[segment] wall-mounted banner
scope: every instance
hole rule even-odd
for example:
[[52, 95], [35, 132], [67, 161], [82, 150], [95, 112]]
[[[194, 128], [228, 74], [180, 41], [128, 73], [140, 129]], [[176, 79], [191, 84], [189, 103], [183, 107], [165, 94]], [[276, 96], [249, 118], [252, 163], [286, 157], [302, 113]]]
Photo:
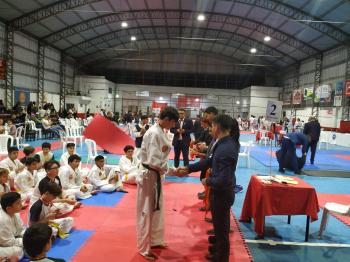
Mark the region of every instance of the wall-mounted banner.
[[304, 88], [304, 92], [303, 96], [304, 100], [311, 100], [313, 97], [313, 87], [309, 87], [311, 88]]
[[21, 106], [27, 106], [29, 104], [30, 100], [30, 90], [27, 88], [15, 87], [14, 90], [14, 102], [15, 106], [17, 104]]
[[342, 103], [342, 96], [334, 96], [334, 106], [337, 107], [341, 107]]
[[188, 107], [194, 108], [192, 107], [199, 108], [200, 106], [200, 101], [201, 101], [200, 97], [196, 96], [179, 96], [177, 100], [177, 107], [180, 108], [190, 108]]
[[136, 96], [149, 97], [149, 91], [136, 91]]
[[344, 82], [345, 81], [341, 80], [336, 82], [335, 91], [335, 96], [341, 96], [343, 93], [344, 86]]
[[316, 89], [316, 97], [315, 101], [318, 102], [323, 103], [327, 103], [331, 102], [332, 90], [332, 88], [330, 84], [325, 84], [318, 86]]
[[293, 90], [292, 97], [292, 104], [301, 104], [302, 97], [302, 93], [301, 89], [296, 89], [298, 90]]
[[346, 80], [345, 85], [345, 94], [346, 96], [350, 96], [350, 80]]
[[153, 101], [152, 104], [152, 111], [157, 114], [159, 114], [161, 110], [165, 108], [168, 104], [165, 102], [161, 102]]

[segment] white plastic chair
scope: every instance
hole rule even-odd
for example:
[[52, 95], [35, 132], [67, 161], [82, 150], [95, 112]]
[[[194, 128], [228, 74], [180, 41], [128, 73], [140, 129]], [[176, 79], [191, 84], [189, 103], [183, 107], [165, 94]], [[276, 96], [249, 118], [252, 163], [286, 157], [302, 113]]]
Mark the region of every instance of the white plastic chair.
[[319, 141], [319, 149], [321, 149], [323, 143], [324, 144], [325, 144], [327, 151], [328, 149], [329, 140], [329, 136], [328, 132], [322, 131], [321, 130]]
[[42, 130], [41, 128], [37, 128], [34, 121], [30, 120], [27, 122], [30, 124], [31, 130], [35, 131], [36, 132], [35, 137], [36, 139], [40, 138], [41, 140], [42, 136]]
[[83, 141], [83, 137], [84, 136], [80, 135], [79, 127], [75, 127], [71, 126], [72, 127], [66, 127], [66, 140], [72, 140], [77, 146], [77, 140], [79, 140], [80, 146], [81, 148], [82, 146]]
[[13, 145], [13, 137], [9, 135], [3, 134], [1, 134], [0, 137], [0, 156], [4, 155], [7, 156], [8, 154], [8, 140], [11, 140], [10, 145]]
[[266, 146], [268, 142], [269, 144], [271, 141], [269, 137], [266, 135], [268, 134], [266, 130], [261, 130], [257, 131], [260, 132], [260, 140], [263, 144], [263, 141], [265, 146]]
[[240, 142], [241, 147], [244, 147], [243, 152], [241, 152], [239, 153], [239, 157], [243, 157], [246, 158], [246, 167], [249, 168], [250, 168], [250, 152], [253, 145], [253, 141], [248, 141], [250, 142]]
[[327, 223], [329, 215], [329, 213], [337, 214], [350, 217], [350, 205], [344, 205], [336, 203], [329, 202], [325, 204], [325, 206], [323, 212], [321, 223], [319, 231], [319, 238], [321, 238], [324, 230], [325, 230]]
[[23, 126], [19, 126], [21, 127], [16, 128], [16, 133], [15, 135], [16, 145], [19, 149], [20, 147], [23, 143], [22, 144], [23, 140], [23, 134], [22, 136], [23, 130]]
[[98, 155], [97, 152], [97, 146], [95, 141], [91, 139], [85, 139], [85, 142], [87, 150], [87, 164], [89, 164], [91, 160], [92, 165], [94, 162], [95, 157]]

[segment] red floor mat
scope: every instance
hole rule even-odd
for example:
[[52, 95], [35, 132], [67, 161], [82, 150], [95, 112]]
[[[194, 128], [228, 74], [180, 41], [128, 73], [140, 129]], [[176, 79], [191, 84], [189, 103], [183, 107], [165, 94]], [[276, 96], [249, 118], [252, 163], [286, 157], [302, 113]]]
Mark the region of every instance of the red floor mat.
[[110, 153], [119, 154], [123, 155], [124, 153], [123, 148], [127, 145], [133, 145], [135, 144], [134, 140], [112, 122], [100, 115], [96, 115], [94, 118], [84, 131], [84, 136], [95, 141], [98, 146], [110, 152]]
[[[345, 205], [350, 205], [350, 195], [342, 194], [317, 194], [318, 196], [319, 206], [323, 208], [324, 208], [324, 205], [328, 202], [333, 202]], [[348, 216], [334, 215], [338, 220], [349, 226], [350, 226], [350, 217]]]
[[[78, 228], [86, 228], [97, 230], [93, 235], [79, 251], [72, 261], [106, 261], [106, 258], [111, 261], [146, 261], [137, 253], [136, 246], [136, 237], [135, 220], [136, 191], [136, 187], [128, 187], [129, 192], [120, 202], [115, 208], [101, 208], [85, 207], [77, 211], [74, 215], [76, 222]], [[166, 250], [155, 250], [155, 253], [159, 255], [158, 261], [205, 261], [204, 256], [207, 251], [207, 239], [206, 230], [210, 229], [211, 225], [203, 221], [204, 216], [203, 212], [198, 211], [201, 202], [196, 199], [196, 195], [202, 187], [198, 184], [182, 183], [166, 183], [164, 187], [165, 203], [166, 240], [169, 246]], [[251, 257], [247, 249], [235, 219], [233, 219], [232, 227], [234, 232], [231, 236], [231, 257], [230, 261], [252, 261]]]
[[350, 155], [343, 155], [338, 154], [334, 155], [334, 156], [341, 159], [348, 160], [350, 161]]

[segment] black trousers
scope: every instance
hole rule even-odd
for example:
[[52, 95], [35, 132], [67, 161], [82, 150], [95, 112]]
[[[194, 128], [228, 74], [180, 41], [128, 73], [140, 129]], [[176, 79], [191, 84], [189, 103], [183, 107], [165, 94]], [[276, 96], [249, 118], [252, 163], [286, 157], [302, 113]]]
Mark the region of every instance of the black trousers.
[[233, 206], [235, 196], [233, 189], [223, 193], [217, 194], [213, 191], [210, 195], [210, 204], [212, 216], [214, 230], [216, 238], [215, 249], [215, 257], [214, 261], [219, 262], [229, 262], [230, 248], [229, 234], [230, 230], [230, 211], [232, 204]]
[[180, 159], [180, 155], [182, 151], [182, 153], [184, 166], [188, 166], [189, 164], [189, 144], [187, 143], [183, 143], [182, 139], [181, 141], [180, 139], [174, 146], [175, 157], [174, 158], [174, 166], [177, 168], [179, 165]]
[[314, 162], [315, 155], [316, 153], [317, 145], [318, 141], [312, 140], [308, 145], [307, 150], [306, 148], [306, 153], [308, 153], [310, 147], [311, 149], [311, 154], [310, 161], [312, 165]]

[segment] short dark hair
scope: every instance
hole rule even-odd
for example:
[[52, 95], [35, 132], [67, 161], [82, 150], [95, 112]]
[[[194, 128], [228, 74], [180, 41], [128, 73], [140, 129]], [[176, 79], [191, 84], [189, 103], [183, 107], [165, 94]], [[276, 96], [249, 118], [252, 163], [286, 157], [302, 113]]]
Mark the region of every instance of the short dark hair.
[[51, 149], [51, 144], [49, 142], [46, 142], [42, 143], [42, 147], [41, 145], [42, 149], [46, 148]]
[[23, 152], [25, 155], [26, 156], [27, 156], [35, 152], [35, 148], [31, 146], [27, 146], [23, 148]]
[[134, 147], [131, 145], [126, 145], [123, 150], [124, 150], [125, 153], [129, 150], [131, 149], [134, 150]]
[[9, 154], [16, 151], [18, 152], [19, 151], [18, 147], [14, 146], [12, 146], [8, 148], [8, 152]]
[[57, 166], [60, 167], [60, 165], [58, 161], [54, 160], [49, 160], [51, 161], [45, 162], [44, 167], [45, 171], [49, 171], [54, 164], [55, 164], [59, 165]]
[[25, 161], [25, 165], [28, 166], [32, 164], [32, 163], [36, 163], [40, 162], [40, 158], [39, 160], [39, 162], [37, 158], [33, 157], [27, 157]]
[[75, 143], [67, 143], [66, 146], [66, 148], [75, 147]]
[[41, 161], [40, 156], [37, 154], [36, 153], [33, 157], [39, 164]]
[[142, 115], [141, 118], [141, 120], [148, 119], [148, 116], [146, 115]]
[[70, 155], [68, 158], [68, 163], [70, 163], [74, 161], [75, 160], [81, 161], [81, 157], [76, 154], [72, 154], [74, 155]]
[[209, 114], [212, 113], [215, 115], [219, 114], [218, 113], [218, 111], [216, 107], [212, 106], [208, 107], [207, 107], [204, 112], [205, 113]]
[[239, 128], [237, 120], [236, 120], [231, 117], [227, 115], [222, 114], [217, 116], [213, 119], [213, 123], [219, 126], [223, 130], [230, 131], [230, 136], [237, 142], [239, 142]]
[[160, 111], [159, 118], [163, 120], [163, 119], [168, 118], [169, 120], [173, 120], [178, 121], [179, 119], [179, 114], [176, 108], [170, 106], [166, 106], [161, 112]]
[[97, 155], [95, 158], [95, 162], [101, 160], [105, 158], [101, 155]]
[[62, 194], [62, 190], [55, 182], [49, 181], [42, 179], [39, 183], [38, 188], [41, 195], [45, 194], [43, 193], [48, 193], [56, 197], [60, 196]]
[[19, 193], [15, 192], [9, 192], [2, 195], [1, 200], [1, 206], [4, 211], [7, 212], [6, 209], [14, 204], [17, 200], [21, 199], [21, 195]]
[[44, 249], [46, 244], [49, 242], [52, 235], [52, 228], [46, 223], [37, 223], [27, 228], [23, 236], [23, 246], [25, 251], [30, 257], [31, 258], [35, 258], [42, 253]]

